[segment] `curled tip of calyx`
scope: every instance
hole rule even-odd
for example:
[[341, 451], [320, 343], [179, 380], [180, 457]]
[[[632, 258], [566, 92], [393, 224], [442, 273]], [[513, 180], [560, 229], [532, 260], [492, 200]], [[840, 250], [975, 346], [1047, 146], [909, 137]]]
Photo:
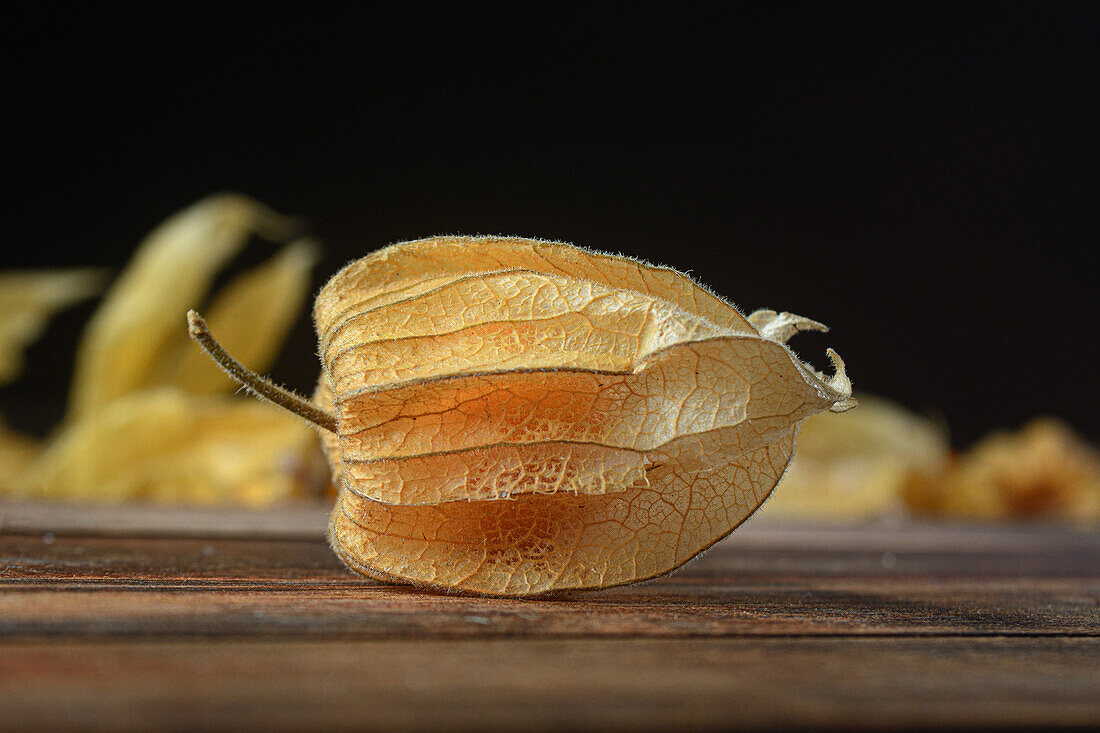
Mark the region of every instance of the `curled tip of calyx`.
[[778, 313], [768, 309], [761, 309], [754, 312], [747, 317], [750, 322], [764, 338], [784, 344], [797, 333], [803, 331], [813, 331], [828, 332], [828, 327], [821, 323], [808, 318], [787, 312]]
[[839, 395], [840, 399], [829, 409], [833, 412], [844, 412], [857, 406], [858, 402], [852, 395], [852, 384], [846, 373], [845, 364], [842, 358], [833, 349], [829, 348], [825, 351], [834, 365], [834, 375], [824, 380], [828, 387]]

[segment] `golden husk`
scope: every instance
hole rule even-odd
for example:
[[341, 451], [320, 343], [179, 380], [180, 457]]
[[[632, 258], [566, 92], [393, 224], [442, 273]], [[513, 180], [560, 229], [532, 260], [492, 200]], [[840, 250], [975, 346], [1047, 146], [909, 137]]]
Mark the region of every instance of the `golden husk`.
[[676, 271], [561, 244], [514, 238], [445, 237], [394, 245], [351, 264], [330, 280], [316, 301], [315, 316], [324, 370], [314, 401], [337, 416], [337, 432], [322, 435], [340, 493], [329, 531], [334, 549], [349, 566], [372, 577], [482, 594], [524, 596], [566, 589], [606, 587], [668, 573], [731, 531], [759, 506], [785, 472], [799, 423], [815, 413], [852, 407], [850, 385], [836, 356], [837, 375], [826, 379], [793, 356], [783, 343], [797, 330], [822, 326], [789, 314], [760, 311], [749, 317]]

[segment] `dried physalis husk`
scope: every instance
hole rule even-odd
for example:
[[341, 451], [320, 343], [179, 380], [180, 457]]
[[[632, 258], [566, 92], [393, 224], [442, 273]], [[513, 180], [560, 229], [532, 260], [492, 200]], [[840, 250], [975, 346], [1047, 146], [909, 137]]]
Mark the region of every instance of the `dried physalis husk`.
[[784, 478], [782, 491], [776, 492], [761, 509], [760, 516], [773, 519], [838, 520], [861, 520], [904, 513], [903, 495], [915, 484], [929, 484], [939, 480], [949, 461], [949, 447], [944, 429], [939, 424], [880, 397], [860, 393], [858, 397], [860, 409], [852, 414], [841, 416], [828, 412], [812, 416], [803, 423], [798, 433], [798, 449]]
[[2, 420], [0, 420], [0, 484], [0, 493], [10, 492], [19, 485], [25, 472], [38, 458], [42, 450], [41, 441], [11, 428]]
[[69, 270], [17, 271], [0, 272], [0, 385], [9, 383], [18, 377], [23, 370], [25, 349], [42, 335], [48, 321], [58, 311], [98, 293], [103, 283], [105, 273], [92, 269]]
[[1100, 452], [1081, 438], [1067, 425], [1055, 417], [1034, 419], [1018, 431], [992, 433], [962, 454], [940, 481], [915, 483], [905, 495], [911, 510], [919, 514], [971, 519], [1049, 519], [1095, 526], [1100, 520]]
[[[7, 471], [0, 488], [25, 497], [112, 502], [146, 500], [174, 503], [267, 503], [320, 494], [329, 482], [318, 479], [316, 465], [325, 463], [312, 428], [272, 406], [228, 395], [237, 386], [196, 350], [178, 327], [179, 310], [201, 303], [218, 271], [236, 254], [253, 233], [284, 240], [297, 229], [296, 223], [241, 195], [225, 194], [208, 198], [169, 219], [148, 236], [93, 318], [78, 349], [78, 365], [68, 417], [37, 456], [14, 438], [6, 442], [23, 457], [21, 471]], [[270, 365], [309, 294], [317, 247], [307, 240], [291, 242], [269, 260], [229, 281], [211, 300], [211, 319], [230, 345], [253, 364]]]
[[230, 373], [261, 395], [299, 412], [320, 426], [339, 492], [328, 535], [336, 552], [350, 567], [374, 578], [487, 595], [529, 596], [558, 590], [607, 587], [650, 578], [673, 570], [731, 531], [759, 506], [786, 470], [799, 421], [824, 410], [844, 410], [854, 405], [841, 360], [830, 351], [838, 373], [826, 379], [797, 359], [783, 344], [796, 330], [824, 327], [797, 316], [761, 310], [746, 319], [733, 306], [676, 271], [561, 244], [514, 238], [445, 237], [392, 245], [346, 267], [325, 286], [314, 305], [323, 372], [312, 404], [250, 374], [216, 345], [197, 314], [191, 314], [191, 332]]
[[225, 194], [209, 197], [170, 217], [149, 234], [136, 253], [130, 265], [113, 284], [88, 325], [78, 348], [68, 417], [72, 419], [94, 411], [127, 394], [166, 383], [183, 348], [179, 340], [178, 314], [202, 301], [217, 274], [254, 234], [277, 240], [287, 239], [297, 230], [298, 224], [241, 195]]
[[226, 396], [194, 396], [169, 387], [134, 393], [114, 401], [63, 430], [27, 470], [13, 495], [111, 503], [140, 500], [153, 502], [205, 504], [231, 502], [257, 506], [301, 497], [305, 485], [317, 491], [328, 483], [327, 468], [312, 449], [317, 437], [294, 416], [257, 402]]
[[[50, 318], [59, 311], [99, 292], [104, 280], [104, 272], [92, 269], [48, 271], [14, 271], [0, 272], [0, 385], [8, 384], [19, 376], [24, 369], [26, 348], [42, 335]], [[0, 492], [9, 491], [17, 484], [28, 467], [34, 463], [42, 449], [41, 441], [11, 428], [0, 419]]]
[[[317, 245], [308, 240], [299, 240], [288, 245], [269, 260], [233, 279], [215, 296], [209, 307], [209, 322], [227, 349], [259, 370], [266, 370], [273, 364], [287, 334], [301, 315], [301, 307], [311, 293], [311, 274], [318, 257]], [[237, 387], [201, 352], [187, 342], [178, 344], [179, 348], [171, 362], [174, 368], [168, 380], [188, 392], [198, 394], [224, 393]], [[178, 324], [174, 336], [179, 336]]]

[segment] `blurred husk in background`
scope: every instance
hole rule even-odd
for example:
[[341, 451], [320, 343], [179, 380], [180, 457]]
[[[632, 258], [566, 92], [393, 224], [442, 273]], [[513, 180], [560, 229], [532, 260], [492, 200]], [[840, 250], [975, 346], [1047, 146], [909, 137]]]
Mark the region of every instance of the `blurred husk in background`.
[[804, 422], [797, 436], [795, 456], [784, 478], [760, 511], [762, 516], [833, 520], [862, 519], [902, 515], [906, 510], [904, 489], [914, 482], [937, 482], [950, 464], [950, 453], [945, 429], [941, 425], [912, 413], [886, 399], [857, 392], [858, 408], [845, 414], [817, 414]]
[[[212, 330], [228, 350], [258, 372], [269, 370], [293, 324], [306, 310], [317, 245], [298, 235], [300, 224], [238, 194], [220, 194], [204, 200], [164, 221], [139, 247], [131, 263], [106, 292], [77, 347], [76, 368], [66, 417], [44, 441], [20, 434], [0, 422], [0, 495], [14, 498], [113, 503], [144, 501], [183, 504], [244, 504], [258, 506], [321, 497], [329, 488], [328, 468], [313, 427], [271, 405], [233, 394], [237, 387], [188, 340], [183, 314], [190, 308], [204, 307]], [[799, 434], [794, 460], [782, 482], [758, 514], [768, 519], [857, 521], [906, 516], [983, 520], [1047, 519], [1094, 526], [1100, 521], [1100, 455], [1057, 418], [1038, 418], [1017, 432], [992, 434], [961, 455], [952, 454], [944, 426], [875, 395], [860, 394], [860, 408], [842, 415], [826, 413], [808, 419]], [[23, 368], [23, 353], [56, 311], [99, 292], [104, 278], [97, 270], [59, 270], [0, 273], [0, 385], [15, 380]], [[286, 244], [263, 264], [236, 277], [206, 301], [216, 275], [254, 236]]]
[[821, 414], [809, 418], [800, 430], [793, 461], [780, 485], [758, 513], [764, 517], [804, 520], [852, 521], [908, 516], [965, 520], [1054, 520], [1086, 526], [1100, 524], [1100, 454], [1056, 417], [1038, 417], [1017, 431], [1000, 431], [990, 435], [959, 455], [950, 449], [945, 428], [940, 423], [918, 415], [880, 397], [857, 393], [859, 408], [843, 415]]
[[988, 436], [957, 458], [943, 474], [919, 475], [903, 487], [903, 496], [907, 507], [916, 514], [971, 519], [1011, 520], [1016, 518], [1063, 519], [1086, 525], [1100, 523], [1100, 453], [1077, 436], [1068, 425], [1053, 416], [1034, 419], [1017, 432], [998, 431]]
[[[67, 413], [44, 442], [4, 429], [0, 434], [0, 454], [5, 458], [0, 487], [10, 497], [102, 502], [233, 503], [260, 505], [319, 495], [328, 484], [327, 466], [311, 427], [276, 407], [232, 394], [238, 388], [188, 340], [184, 315], [189, 308], [203, 306], [217, 274], [254, 236], [288, 244], [264, 263], [233, 278], [206, 303], [209, 319], [228, 347], [263, 371], [272, 365], [288, 332], [307, 305], [317, 251], [315, 243], [296, 236], [301, 225], [241, 195], [214, 195], [169, 218], [145, 238], [128, 266], [107, 291], [79, 342]], [[34, 312], [43, 323], [49, 313], [89, 294], [87, 281], [76, 272], [7, 274], [0, 330]], [[41, 330], [23, 329], [24, 338], [3, 341], [5, 363], [16, 363], [28, 342]], [[47, 281], [59, 294], [48, 300], [20, 295], [44, 290]], [[19, 370], [8, 370], [9, 381]]]

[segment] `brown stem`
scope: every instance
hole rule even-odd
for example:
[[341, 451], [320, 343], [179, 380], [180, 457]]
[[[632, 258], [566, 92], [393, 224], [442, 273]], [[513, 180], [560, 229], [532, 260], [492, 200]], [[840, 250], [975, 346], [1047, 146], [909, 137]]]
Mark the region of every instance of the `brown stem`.
[[228, 375], [258, 397], [264, 399], [305, 419], [317, 426], [332, 433], [337, 433], [336, 419], [334, 415], [318, 408], [302, 396], [273, 383], [268, 379], [249, 370], [225, 351], [212, 336], [204, 319], [194, 309], [187, 313], [189, 334]]

